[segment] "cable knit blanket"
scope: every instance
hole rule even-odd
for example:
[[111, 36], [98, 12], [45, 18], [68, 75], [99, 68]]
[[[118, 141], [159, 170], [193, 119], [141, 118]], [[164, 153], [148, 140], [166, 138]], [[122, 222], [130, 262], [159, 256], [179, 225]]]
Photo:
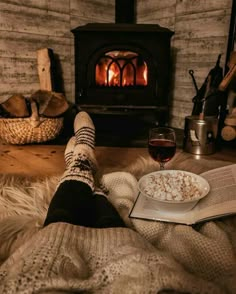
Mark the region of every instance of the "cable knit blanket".
[[[73, 264], [64, 262], [63, 267], [64, 271], [67, 267], [72, 276], [66, 280], [70, 282], [71, 292], [96, 293], [212, 293], [236, 293], [236, 216], [191, 226], [150, 221], [129, 219], [128, 215], [137, 194], [137, 179], [128, 172], [114, 172], [104, 175], [104, 181], [110, 190], [109, 197], [111, 202], [116, 206], [128, 227], [137, 232], [125, 235], [121, 229], [109, 229], [109, 238], [106, 239], [112, 249], [118, 239], [112, 237], [112, 230], [116, 230], [116, 236], [124, 235], [124, 242], [130, 244], [135, 241], [146, 254], [138, 254], [127, 262], [124, 256], [128, 256], [129, 249], [120, 244], [116, 252], [110, 253], [116, 256], [116, 267], [119, 260], [119, 267], [115, 269], [110, 264], [107, 255], [105, 262], [106, 266], [102, 266], [100, 261], [95, 257], [86, 260], [90, 267], [95, 259], [98, 269], [92, 276], [87, 272], [82, 274], [75, 269]], [[15, 268], [15, 276], [12, 272], [10, 277], [17, 277], [24, 267], [14, 262], [29, 245], [43, 242], [42, 226], [48, 205], [58, 182], [58, 177], [38, 179], [8, 177], [2, 176], [1, 181], [0, 206], [0, 288], [8, 278], [8, 269]], [[89, 231], [83, 227], [69, 228], [60, 223], [56, 229], [53, 224], [49, 230], [49, 235], [57, 234], [57, 240], [60, 244], [60, 251], [54, 253], [57, 255], [71, 250], [68, 246], [73, 246], [76, 239], [70, 243], [66, 238], [72, 231], [87, 237], [80, 241], [80, 250], [90, 236], [94, 241], [95, 235], [94, 229]], [[18, 293], [12, 290], [13, 282], [9, 282], [8, 287], [3, 288], [1, 293]], [[98, 254], [102, 254], [99, 242], [88, 245], [90, 249], [94, 247]], [[68, 293], [62, 280], [57, 277], [57, 281], [60, 285], [60, 293]], [[32, 277], [28, 276], [29, 281], [25, 285], [25, 291], [20, 293], [35, 293], [36, 289], [28, 289], [29, 282]], [[106, 279], [110, 279], [116, 275], [114, 282], [109, 284], [102, 275], [98, 268], [107, 273]], [[138, 283], [134, 276], [139, 273], [144, 279]], [[148, 241], [144, 244], [138, 239], [139, 234]], [[49, 282], [55, 285], [55, 271]], [[63, 231], [63, 238], [59, 240], [60, 234], [54, 232]], [[87, 258], [84, 254], [84, 259], [79, 265], [83, 264]], [[51, 293], [58, 293], [52, 288]], [[100, 239], [104, 231], [100, 231]], [[144, 255], [148, 257], [146, 263]], [[37, 274], [40, 275], [40, 268]], [[120, 273], [115, 273], [119, 269]]]

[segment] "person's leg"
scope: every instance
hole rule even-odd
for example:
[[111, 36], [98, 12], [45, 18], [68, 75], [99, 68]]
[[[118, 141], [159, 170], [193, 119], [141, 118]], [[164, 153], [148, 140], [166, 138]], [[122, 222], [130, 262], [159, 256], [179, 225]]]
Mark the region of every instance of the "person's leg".
[[86, 113], [82, 112], [76, 115], [74, 125], [75, 137], [70, 138], [65, 150], [65, 160], [66, 168], [64, 173], [61, 178], [59, 185], [50, 203], [46, 219], [44, 224], [45, 226], [53, 222], [67, 222], [78, 225], [93, 226], [95, 213], [94, 214], [95, 206], [94, 197], [93, 193], [94, 189], [94, 178], [97, 168], [96, 157], [95, 159], [94, 151], [95, 131], [93, 123], [89, 116]]
[[112, 205], [105, 196], [108, 192], [104, 186], [97, 182], [96, 189], [94, 180], [97, 167], [96, 159], [94, 153], [95, 131], [93, 123], [89, 116], [86, 113], [82, 112], [76, 116], [74, 124], [75, 137], [72, 137], [69, 141], [65, 150], [65, 157], [66, 169], [61, 179], [55, 194], [50, 203], [44, 226], [54, 222], [67, 222], [72, 224], [98, 228], [113, 227], [124, 227], [125, 225], [115, 208]]
[[65, 222], [77, 225], [93, 227], [95, 222], [95, 205], [94, 196], [90, 187], [86, 184], [80, 181], [72, 180], [68, 180], [60, 184], [49, 206], [47, 216], [45, 220], [44, 225], [45, 226], [51, 223], [58, 222]]
[[95, 194], [95, 218], [94, 227], [99, 228], [120, 227], [126, 227], [125, 223], [124, 222], [115, 208], [109, 201], [104, 194], [104, 197], [103, 195]]

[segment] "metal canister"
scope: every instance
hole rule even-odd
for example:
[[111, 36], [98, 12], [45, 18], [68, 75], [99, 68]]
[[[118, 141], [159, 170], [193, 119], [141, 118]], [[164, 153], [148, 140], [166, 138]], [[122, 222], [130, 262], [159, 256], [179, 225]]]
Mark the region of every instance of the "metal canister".
[[216, 141], [218, 130], [218, 118], [210, 116], [207, 116], [203, 119], [199, 119], [199, 116], [186, 116], [185, 121], [184, 138], [183, 147], [184, 151], [194, 154], [205, 155], [209, 154], [213, 154], [216, 150]]

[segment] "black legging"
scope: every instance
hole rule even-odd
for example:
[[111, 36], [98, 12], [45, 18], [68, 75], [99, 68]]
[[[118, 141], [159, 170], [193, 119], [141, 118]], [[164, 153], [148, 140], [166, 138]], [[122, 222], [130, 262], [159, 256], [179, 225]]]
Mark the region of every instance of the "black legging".
[[88, 227], [99, 228], [120, 227], [124, 227], [126, 226], [118, 213], [111, 203], [107, 200], [108, 199], [104, 196], [93, 194], [91, 188], [86, 184], [82, 182], [74, 180], [70, 180], [62, 183], [58, 188], [53, 197], [49, 206], [48, 212], [45, 221], [44, 226], [45, 226], [51, 223], [60, 222], [64, 222]]

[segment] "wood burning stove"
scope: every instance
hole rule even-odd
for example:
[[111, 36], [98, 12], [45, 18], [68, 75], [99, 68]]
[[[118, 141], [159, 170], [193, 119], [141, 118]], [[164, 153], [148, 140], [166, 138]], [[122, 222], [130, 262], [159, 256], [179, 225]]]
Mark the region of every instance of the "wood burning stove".
[[151, 125], [157, 124], [162, 125], [166, 123], [168, 118], [168, 106], [170, 66], [170, 40], [173, 32], [157, 25], [147, 24], [140, 24], [118, 23], [111, 24], [97, 23], [93, 23], [82, 26], [80, 26], [72, 30], [74, 35], [75, 57], [75, 101], [79, 110], [85, 110], [91, 114], [96, 123], [98, 143], [106, 145], [137, 145], [138, 141], [142, 142], [147, 133], [147, 128]]

